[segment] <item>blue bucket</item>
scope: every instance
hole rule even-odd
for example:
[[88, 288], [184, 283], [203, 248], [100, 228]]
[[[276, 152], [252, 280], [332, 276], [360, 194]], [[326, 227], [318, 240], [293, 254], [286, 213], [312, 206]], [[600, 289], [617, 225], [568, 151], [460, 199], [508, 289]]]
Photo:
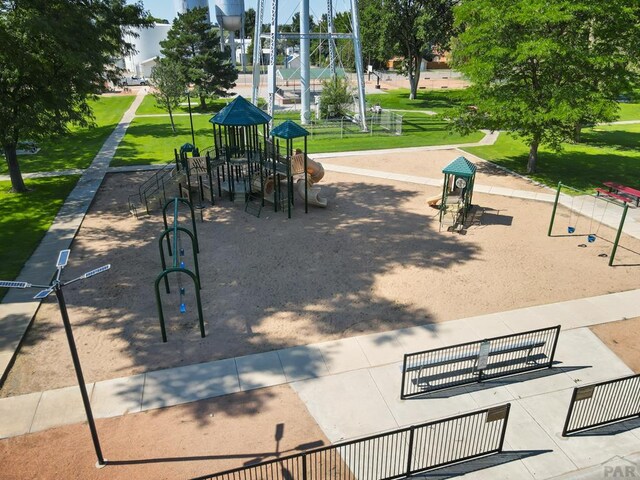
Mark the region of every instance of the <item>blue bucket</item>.
[[569, 226], [568, 229], [567, 228], [569, 234], [573, 234], [575, 231], [575, 227]]
[[587, 238], [589, 243], [591, 243], [595, 242], [596, 239], [596, 235], [592, 234], [589, 234]]

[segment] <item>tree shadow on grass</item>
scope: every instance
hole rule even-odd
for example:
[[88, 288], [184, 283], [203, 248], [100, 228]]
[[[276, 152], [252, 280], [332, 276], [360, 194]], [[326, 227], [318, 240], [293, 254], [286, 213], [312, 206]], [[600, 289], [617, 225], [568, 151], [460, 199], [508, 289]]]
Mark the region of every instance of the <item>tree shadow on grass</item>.
[[586, 130], [582, 133], [581, 143], [594, 147], [607, 148], [614, 148], [623, 151], [627, 150], [636, 151], [640, 148], [640, 132], [632, 132], [622, 129], [618, 130], [602, 129], [596, 127], [592, 129]]

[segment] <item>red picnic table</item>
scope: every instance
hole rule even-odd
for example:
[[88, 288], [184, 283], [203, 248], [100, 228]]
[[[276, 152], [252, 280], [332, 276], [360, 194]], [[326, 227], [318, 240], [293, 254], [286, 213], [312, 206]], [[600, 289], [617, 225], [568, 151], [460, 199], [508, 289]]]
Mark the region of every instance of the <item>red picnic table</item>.
[[603, 182], [603, 185], [609, 189], [607, 190], [596, 187], [597, 194], [614, 198], [625, 203], [635, 201], [636, 207], [640, 206], [640, 190], [630, 187], [614, 182]]

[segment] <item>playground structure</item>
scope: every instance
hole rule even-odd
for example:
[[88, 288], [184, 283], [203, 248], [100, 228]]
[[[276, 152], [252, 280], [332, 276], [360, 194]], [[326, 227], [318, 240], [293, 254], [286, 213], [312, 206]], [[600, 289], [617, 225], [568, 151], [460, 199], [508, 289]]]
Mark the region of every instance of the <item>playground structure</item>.
[[[288, 207], [288, 214], [290, 219], [291, 213], [291, 206], [293, 203], [293, 177], [303, 175], [303, 177], [298, 179], [296, 185], [296, 189], [300, 197], [304, 199], [305, 207], [305, 213], [308, 213], [308, 205], [310, 204], [324, 208], [328, 205], [327, 199], [320, 196], [320, 188], [312, 186], [324, 177], [324, 170], [321, 164], [309, 159], [306, 153], [307, 149], [307, 139], [309, 132], [300, 126], [289, 120], [288, 120], [271, 130], [272, 137], [284, 139], [286, 141], [285, 148], [285, 163], [289, 166], [287, 176], [289, 198]], [[304, 138], [304, 150], [296, 149], [295, 154], [293, 148], [293, 140], [296, 138]], [[275, 143], [274, 157], [280, 157], [279, 153], [280, 149], [279, 141], [277, 139]]]
[[477, 167], [471, 162], [462, 156], [457, 158], [443, 169], [444, 179], [442, 194], [428, 199], [427, 201], [428, 205], [439, 209], [439, 219], [440, 225], [439, 230], [441, 231], [443, 226], [447, 226], [452, 231], [461, 231], [472, 207], [472, 198]]
[[[303, 128], [291, 121], [287, 121], [270, 132], [269, 128], [270, 116], [241, 97], [239, 96], [209, 120], [213, 125], [215, 159], [208, 159], [208, 171], [211, 176], [215, 165], [220, 194], [227, 193], [232, 201], [244, 201], [246, 211], [259, 216], [266, 202], [272, 203], [275, 211], [287, 209], [289, 219], [294, 201], [294, 177], [304, 175], [297, 181], [297, 190], [305, 202], [305, 212], [308, 212], [308, 204], [326, 208], [328, 202], [319, 195], [320, 189], [312, 185], [323, 177], [325, 171], [320, 164], [312, 161], [301, 151], [294, 155], [293, 142], [294, 138], [304, 138], [304, 149], [306, 153], [306, 139], [309, 133]], [[285, 153], [281, 156], [279, 138], [286, 139]]]
[[[177, 272], [178, 290], [180, 298], [179, 311], [184, 314], [187, 310], [185, 300], [186, 289], [181, 283], [181, 274], [187, 275], [193, 282], [197, 308], [199, 325], [201, 337], [205, 338], [205, 332], [201, 299], [200, 295], [201, 285], [198, 259], [199, 247], [193, 206], [187, 199], [176, 197], [165, 204], [163, 208], [163, 218], [165, 229], [158, 239], [162, 267], [163, 271], [157, 276], [154, 285], [160, 325], [163, 342], [167, 342], [165, 319], [160, 292], [160, 282], [164, 280], [166, 293], [170, 295], [169, 275]], [[185, 252], [180, 239], [180, 233], [186, 234], [189, 238], [193, 255], [194, 271], [187, 268], [184, 260]], [[192, 227], [192, 231], [179, 225], [179, 204], [186, 205], [189, 209]], [[167, 214], [167, 208], [173, 204], [173, 219], [172, 226], [168, 227]], [[163, 245], [166, 240], [168, 254], [173, 258], [172, 266], [168, 268]]]
[[[548, 236], [553, 236], [553, 230], [556, 214], [561, 192], [563, 188], [579, 193], [581, 198], [579, 209], [573, 209], [577, 196], [571, 198], [569, 222], [567, 229], [567, 235], [585, 235], [588, 243], [582, 243], [577, 246], [586, 248], [588, 244], [593, 243], [599, 238], [607, 240], [599, 236], [599, 232], [605, 218], [609, 206], [618, 207], [622, 207], [620, 219], [610, 254], [599, 254], [603, 257], [609, 257], [609, 266], [613, 266], [615, 257], [623, 230], [629, 206], [628, 203], [619, 201], [613, 197], [594, 194], [592, 195], [559, 182], [555, 198], [548, 230]], [[585, 210], [585, 206], [589, 209], [589, 205], [585, 205], [587, 198], [592, 203], [588, 229], [586, 233], [578, 231], [578, 226], [579, 220]], [[601, 212], [596, 213], [598, 202], [603, 202], [605, 206], [600, 208]], [[600, 218], [594, 231], [594, 220], [599, 216]]]

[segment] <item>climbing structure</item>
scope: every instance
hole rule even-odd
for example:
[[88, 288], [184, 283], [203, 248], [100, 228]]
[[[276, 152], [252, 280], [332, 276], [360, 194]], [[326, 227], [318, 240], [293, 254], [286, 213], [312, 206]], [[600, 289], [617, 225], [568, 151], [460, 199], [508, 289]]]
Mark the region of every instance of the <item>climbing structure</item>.
[[477, 167], [463, 156], [457, 158], [448, 165], [442, 171], [444, 174], [444, 181], [441, 199], [439, 219], [440, 221], [440, 230], [444, 226], [450, 227], [454, 231], [458, 231], [462, 229], [464, 225], [468, 214], [472, 206], [472, 198], [476, 172]]

